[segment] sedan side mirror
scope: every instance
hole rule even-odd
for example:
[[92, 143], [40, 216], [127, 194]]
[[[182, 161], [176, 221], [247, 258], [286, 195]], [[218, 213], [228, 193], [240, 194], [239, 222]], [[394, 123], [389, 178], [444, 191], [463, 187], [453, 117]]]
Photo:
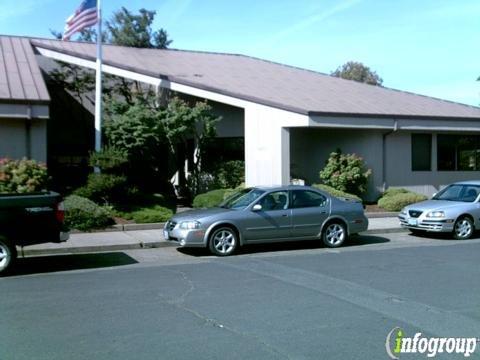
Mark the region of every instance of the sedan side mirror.
[[260, 204], [256, 204], [252, 207], [252, 211], [256, 211], [255, 212], [263, 210], [262, 209], [262, 205]]

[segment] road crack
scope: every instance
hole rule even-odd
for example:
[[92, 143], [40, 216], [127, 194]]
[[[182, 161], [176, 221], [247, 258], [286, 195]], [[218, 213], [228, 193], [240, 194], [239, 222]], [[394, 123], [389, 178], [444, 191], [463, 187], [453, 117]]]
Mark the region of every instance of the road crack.
[[186, 299], [195, 289], [195, 285], [185, 272], [177, 270], [168, 270], [166, 271], [180, 275], [183, 281], [188, 284], [187, 289], [179, 296], [175, 298], [170, 298], [166, 295], [160, 292], [158, 295], [162, 300], [163, 302], [180, 310], [187, 312], [203, 322], [204, 325], [213, 327], [224, 330], [232, 334], [252, 340], [263, 347], [267, 351], [277, 358], [292, 359], [290, 355], [283, 352], [267, 342], [264, 339], [257, 335], [249, 332], [239, 330], [235, 328], [222, 323], [219, 320], [209, 317], [190, 307], [185, 304]]

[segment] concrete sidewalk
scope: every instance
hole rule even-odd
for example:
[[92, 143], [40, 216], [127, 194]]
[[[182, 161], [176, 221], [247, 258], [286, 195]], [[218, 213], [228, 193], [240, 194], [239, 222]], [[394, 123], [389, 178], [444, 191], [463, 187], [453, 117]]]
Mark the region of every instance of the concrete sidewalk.
[[[122, 231], [118, 229], [111, 231], [84, 233], [72, 233], [68, 242], [58, 244], [51, 243], [29, 246], [19, 250], [19, 256], [23, 256], [54, 254], [64, 254], [94, 252], [127, 250], [130, 249], [155, 248], [170, 246], [175, 246], [175, 244], [164, 240], [162, 229], [147, 229]], [[369, 229], [362, 234], [370, 234], [394, 232], [400, 232], [405, 230], [400, 228], [397, 217], [387, 217], [383, 218], [369, 218]]]

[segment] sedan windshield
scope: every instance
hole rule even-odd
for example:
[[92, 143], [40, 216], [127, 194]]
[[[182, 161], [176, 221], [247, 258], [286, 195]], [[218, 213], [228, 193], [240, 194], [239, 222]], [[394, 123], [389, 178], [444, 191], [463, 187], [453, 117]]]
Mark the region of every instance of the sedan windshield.
[[448, 186], [435, 195], [432, 199], [435, 200], [444, 200], [451, 201], [468, 202], [472, 202], [476, 200], [480, 191], [480, 185], [460, 184], [454, 184]]
[[246, 188], [234, 194], [225, 200], [219, 207], [230, 209], [242, 209], [246, 207], [259, 198], [265, 191], [259, 189], [253, 188]]

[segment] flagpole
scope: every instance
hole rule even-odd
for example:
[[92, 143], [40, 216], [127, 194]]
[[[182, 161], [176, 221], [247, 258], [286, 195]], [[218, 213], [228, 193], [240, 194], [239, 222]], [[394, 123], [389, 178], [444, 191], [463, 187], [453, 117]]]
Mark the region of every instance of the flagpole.
[[[96, 66], [96, 82], [95, 105], [95, 151], [98, 152], [101, 150], [102, 146], [102, 23], [101, 0], [97, 0], [97, 45], [96, 49], [97, 53]], [[99, 168], [95, 166], [95, 172], [100, 172]]]

